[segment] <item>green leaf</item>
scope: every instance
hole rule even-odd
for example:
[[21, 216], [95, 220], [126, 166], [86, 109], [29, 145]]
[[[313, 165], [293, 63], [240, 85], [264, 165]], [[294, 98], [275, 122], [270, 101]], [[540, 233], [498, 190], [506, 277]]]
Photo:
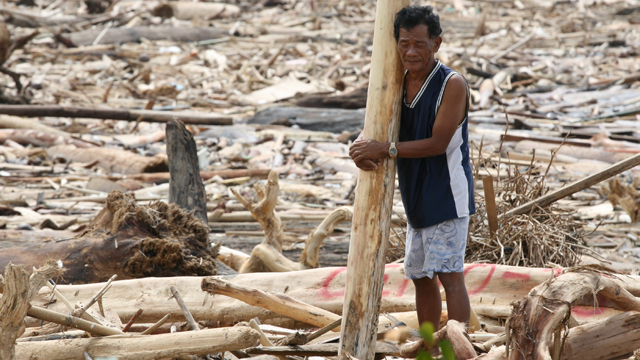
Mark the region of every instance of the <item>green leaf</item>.
[[448, 340], [444, 340], [439, 343], [439, 346], [441, 350], [442, 358], [445, 360], [456, 360], [455, 354], [453, 350], [452, 346]]
[[420, 331], [419, 331], [421, 336], [428, 345], [430, 346], [433, 344], [433, 340], [434, 328], [431, 322], [425, 322], [421, 324]]
[[420, 350], [416, 358], [416, 360], [433, 360], [431, 354], [423, 350]]

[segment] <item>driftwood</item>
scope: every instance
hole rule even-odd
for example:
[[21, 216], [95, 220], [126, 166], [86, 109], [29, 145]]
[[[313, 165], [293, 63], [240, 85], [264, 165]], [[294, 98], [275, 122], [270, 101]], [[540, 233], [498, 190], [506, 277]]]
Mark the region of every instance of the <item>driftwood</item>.
[[347, 221], [351, 216], [351, 212], [346, 208], [339, 208], [333, 211], [307, 238], [304, 251], [299, 262], [293, 262], [282, 255], [282, 244], [284, 239], [283, 228], [280, 218], [276, 212], [275, 207], [279, 191], [278, 174], [273, 171], [269, 175], [267, 185], [263, 188], [259, 183], [254, 186], [259, 202], [254, 204], [232, 188], [231, 190], [236, 197], [253, 215], [263, 228], [265, 233], [264, 241], [253, 249], [249, 258], [237, 269], [240, 273], [270, 271], [279, 272], [314, 268], [318, 266], [318, 253], [323, 240], [327, 237], [340, 222]]
[[333, 313], [297, 300], [285, 294], [279, 293], [268, 293], [255, 289], [237, 285], [215, 278], [205, 278], [202, 282], [202, 290], [215, 295], [217, 294], [232, 297], [254, 306], [258, 306], [292, 318], [302, 322], [316, 326], [323, 327], [337, 321], [340, 317]]
[[[311, 356], [334, 357], [338, 355], [338, 344], [319, 344], [317, 345], [285, 346], [264, 347], [252, 348], [245, 351], [248, 354], [288, 355]], [[384, 342], [378, 342], [374, 344], [374, 354], [381, 357], [398, 354], [399, 350], [395, 345]]]
[[[374, 331], [377, 327], [384, 276], [386, 250], [390, 232], [396, 170], [396, 159], [382, 159], [379, 167], [372, 171], [360, 171], [356, 187], [343, 312], [344, 316], [340, 344], [342, 353], [349, 354], [357, 358], [372, 359], [375, 346]], [[370, 74], [368, 96], [363, 138], [386, 142], [396, 141], [399, 133], [401, 105], [403, 94], [404, 70], [399, 57], [392, 31], [396, 13], [409, 4], [409, 0], [379, 0], [376, 5], [376, 16]]]
[[67, 134], [50, 133], [47, 131], [24, 129], [4, 129], [0, 131], [0, 143], [4, 143], [8, 140], [11, 140], [23, 145], [32, 145], [40, 147], [50, 147], [58, 145], [67, 145], [74, 146], [78, 148], [85, 148], [96, 147], [92, 144], [72, 137]]
[[[206, 296], [206, 292], [201, 290], [202, 277], [172, 277], [123, 280], [113, 282], [110, 290], [103, 297], [104, 304], [117, 312], [120, 318], [126, 321], [140, 308], [144, 306], [144, 312], [138, 320], [142, 323], [154, 323], [170, 312], [170, 321], [184, 321], [181, 311], [172, 297], [168, 287], [173, 285], [177, 287], [194, 318], [205, 321], [211, 320], [230, 325], [238, 321], [247, 321], [258, 316], [261, 322], [270, 321], [286, 322], [281, 315], [245, 303], [241, 301], [220, 296]], [[470, 297], [471, 305], [478, 314], [494, 317], [508, 317], [511, 313], [510, 303], [527, 295], [531, 289], [548, 280], [555, 273], [548, 269], [524, 268], [483, 264], [466, 264], [465, 269], [465, 281]], [[328, 267], [282, 273], [256, 273], [242, 274], [221, 278], [234, 284], [262, 290], [285, 293], [297, 300], [338, 314], [342, 313], [346, 267]], [[401, 264], [388, 264], [385, 271], [386, 279], [382, 295], [381, 312], [415, 311], [415, 294], [413, 284], [404, 278]], [[58, 285], [57, 289], [66, 297], [85, 304], [105, 283], [81, 285]], [[585, 300], [581, 312], [573, 315], [579, 322], [600, 320], [603, 315], [609, 316], [613, 310], [604, 307], [601, 315], [593, 314], [593, 301]], [[50, 302], [51, 290], [43, 289], [32, 305], [44, 307]], [[635, 284], [634, 294], [640, 294], [640, 282], [636, 276], [627, 279], [628, 286]], [[67, 312], [65, 305], [58, 301], [49, 305], [50, 311]]]
[[367, 95], [368, 90], [366, 86], [349, 93], [333, 96], [311, 95], [305, 96], [295, 101], [296, 105], [301, 107], [316, 108], [330, 108], [353, 109], [362, 109], [366, 107]]
[[196, 145], [192, 135], [179, 120], [172, 120], [167, 123], [166, 131], [167, 135], [167, 151], [170, 173], [169, 202], [177, 205], [181, 208], [187, 211], [194, 211], [194, 215], [206, 224], [208, 222], [206, 204], [207, 200], [202, 179], [200, 176], [197, 151]]
[[[561, 355], [561, 347], [562, 325], [569, 320], [571, 313], [571, 308], [580, 300], [586, 297], [593, 299], [597, 293], [607, 299], [624, 311], [632, 310], [640, 312], [640, 300], [627, 290], [637, 291], [636, 285], [626, 285], [627, 278], [621, 278], [619, 281], [592, 271], [570, 272], [535, 287], [528, 296], [515, 304], [513, 312], [509, 320], [510, 335], [507, 342], [509, 348], [508, 355], [509, 360], [524, 359], [552, 359], [552, 354]], [[588, 358], [607, 358], [605, 357], [590, 357]]]
[[62, 272], [57, 263], [53, 262], [49, 262], [34, 272], [31, 279], [22, 266], [9, 264], [5, 267], [4, 278], [0, 279], [2, 284], [3, 295], [0, 299], [0, 328], [2, 331], [0, 334], [0, 358], [10, 360], [23, 358], [15, 355], [15, 340], [25, 331], [25, 324], [24, 319], [27, 314], [31, 301], [37, 294], [40, 289], [51, 278], [58, 275]]
[[186, 124], [211, 125], [232, 125], [232, 117], [193, 112], [176, 112], [149, 110], [127, 109], [103, 108], [67, 107], [52, 105], [42, 105], [38, 106], [28, 105], [0, 105], [0, 114], [29, 117], [44, 117], [48, 116], [55, 117], [84, 118], [89, 118], [111, 120], [138, 121], [166, 123], [175, 118], [179, 119]]
[[244, 349], [255, 344], [259, 336], [254, 330], [244, 327], [232, 327], [234, 328], [211, 329], [149, 336], [139, 335], [128, 335], [97, 338], [26, 342], [19, 342], [16, 347], [17, 359], [83, 360], [85, 351], [91, 358], [103, 357], [101, 358], [116, 357], [122, 360], [150, 360], [162, 358], [173, 358], [190, 355], [199, 355]]
[[[223, 179], [229, 179], [245, 177], [252, 177], [262, 179], [266, 178], [271, 170], [267, 169], [239, 169], [237, 170], [200, 171], [200, 175], [205, 181], [217, 176]], [[170, 172], [155, 172], [153, 173], [148, 173], [124, 175], [110, 175], [106, 178], [113, 181], [126, 180], [135, 180], [147, 183], [165, 183], [169, 181], [170, 177]], [[34, 177], [4, 177], [3, 179], [11, 181], [38, 182], [49, 180], [58, 182], [63, 178], [57, 177], [43, 177], [38, 176]], [[68, 180], [88, 181], [91, 177], [83, 176], [69, 176], [64, 178]]]
[[47, 149], [48, 156], [52, 159], [61, 158], [76, 162], [90, 163], [97, 160], [97, 165], [113, 173], [128, 174], [134, 174], [160, 172], [164, 172], [168, 171], [168, 162], [166, 158], [158, 156], [154, 157], [147, 157], [135, 154], [125, 150], [108, 148], [94, 148], [80, 149], [71, 145], [58, 145]]
[[72, 316], [66, 315], [38, 307], [31, 307], [26, 314], [37, 319], [79, 329], [99, 335], [121, 335], [124, 333], [117, 329], [95, 323]]
[[632, 168], [640, 164], [640, 154], [634, 156], [619, 162], [604, 170], [587, 177], [555, 191], [549, 193], [543, 196], [509, 211], [502, 216], [506, 218], [530, 212], [535, 207], [542, 207], [550, 204], [558, 200], [597, 184], [614, 176]]
[[222, 17], [227, 17], [236, 15], [240, 13], [240, 8], [236, 5], [220, 3], [197, 3], [176, 1], [159, 5], [153, 9], [152, 14], [155, 16], [160, 16], [164, 18], [174, 17], [181, 20], [190, 20], [194, 18], [203, 18], [209, 20]]
[[271, 107], [259, 112], [253, 117], [248, 120], [248, 124], [275, 125], [296, 125], [305, 130], [328, 131], [339, 134], [344, 131], [355, 131], [363, 129], [365, 112], [361, 110], [331, 109], [297, 108], [287, 107]]
[[115, 274], [121, 279], [151, 276], [200, 275], [212, 275], [216, 274], [215, 257], [215, 249], [209, 248], [208, 235], [208, 228], [199, 220], [173, 204], [169, 205], [159, 202], [144, 206], [137, 205], [132, 196], [116, 191], [109, 195], [105, 206], [89, 226], [89, 230], [74, 239], [27, 247], [18, 252], [11, 248], [0, 250], [0, 267], [12, 262], [30, 267], [50, 259], [61, 260], [67, 269], [63, 282], [80, 283], [105, 281]]
[[12, 116], [0, 116], [0, 128], [11, 129], [25, 129], [34, 130], [54, 135], [70, 136], [67, 132], [45, 125], [33, 120]]
[[[100, 40], [99, 44], [138, 43], [143, 38], [153, 41], [156, 40], [166, 40], [178, 42], [190, 42], [215, 39], [228, 34], [228, 32], [224, 30], [216, 28], [181, 27], [165, 26], [151, 26], [153, 27], [111, 28], [106, 31]], [[103, 29], [96, 29], [77, 32], [72, 33], [68, 35], [60, 35], [64, 42], [71, 46], [83, 46], [92, 45], [96, 39], [103, 31]]]

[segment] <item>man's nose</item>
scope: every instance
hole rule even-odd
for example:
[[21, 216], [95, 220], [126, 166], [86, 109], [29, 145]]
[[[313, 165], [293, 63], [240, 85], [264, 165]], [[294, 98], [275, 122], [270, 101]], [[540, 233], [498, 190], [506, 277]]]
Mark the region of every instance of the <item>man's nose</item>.
[[418, 52], [415, 46], [411, 45], [408, 49], [406, 55], [410, 56], [414, 56], [418, 55]]

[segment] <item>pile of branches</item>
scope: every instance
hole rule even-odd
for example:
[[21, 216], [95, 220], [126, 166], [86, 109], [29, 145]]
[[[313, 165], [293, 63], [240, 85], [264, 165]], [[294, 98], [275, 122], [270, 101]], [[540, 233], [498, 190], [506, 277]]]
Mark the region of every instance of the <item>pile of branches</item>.
[[[583, 239], [585, 235], [582, 231], [582, 223], [573, 218], [573, 212], [562, 208], [556, 203], [543, 207], [535, 207], [530, 213], [507, 218], [499, 216], [497, 232], [492, 235], [489, 230], [484, 194], [476, 190], [475, 195], [477, 214], [471, 218], [466, 253], [466, 262], [486, 262], [505, 265], [532, 267], [570, 267], [579, 264], [581, 256], [585, 250]], [[544, 195], [549, 189], [545, 182], [551, 162], [544, 173], [540, 172], [533, 164], [523, 171], [508, 163], [506, 167], [506, 178], [496, 182], [495, 189], [497, 211], [499, 215]], [[473, 164], [477, 180], [480, 167], [491, 168], [491, 161], [481, 155]]]

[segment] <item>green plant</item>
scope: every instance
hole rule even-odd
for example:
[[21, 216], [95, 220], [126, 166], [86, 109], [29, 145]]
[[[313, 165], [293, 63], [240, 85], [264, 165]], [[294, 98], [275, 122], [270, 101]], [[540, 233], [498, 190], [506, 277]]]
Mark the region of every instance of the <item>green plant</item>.
[[[434, 334], [434, 328], [431, 322], [424, 322], [421, 326], [419, 330], [420, 334], [424, 341], [427, 348], [432, 348], [434, 340], [433, 336]], [[441, 354], [442, 355], [436, 359], [451, 360], [456, 360], [455, 354], [454, 354], [452, 346], [448, 340], [443, 340], [438, 343]], [[430, 353], [424, 350], [420, 350], [415, 360], [435, 360]]]

